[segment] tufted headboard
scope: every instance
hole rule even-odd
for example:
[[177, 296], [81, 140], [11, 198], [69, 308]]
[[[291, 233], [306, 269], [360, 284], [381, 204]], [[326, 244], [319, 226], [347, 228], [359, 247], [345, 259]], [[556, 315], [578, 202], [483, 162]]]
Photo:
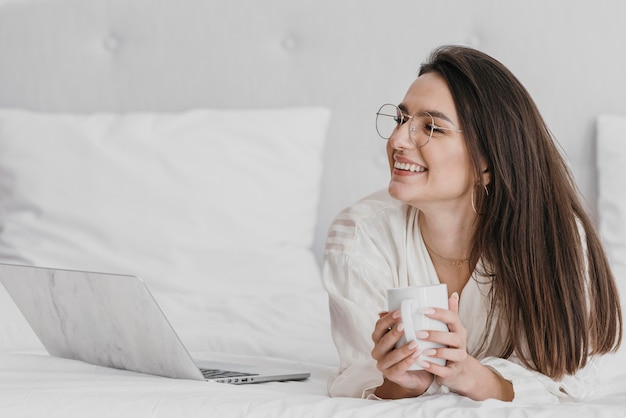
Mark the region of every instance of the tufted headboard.
[[594, 118], [601, 113], [626, 113], [625, 43], [626, 39], [626, 3], [619, 0], [595, 2], [576, 0], [503, 2], [499, 0], [444, 0], [437, 2], [411, 0], [57, 0], [0, 0], [0, 106], [50, 111], [173, 111], [204, 107], [240, 108], [320, 104], [333, 110], [325, 153], [325, 167], [315, 248], [319, 256], [328, 224], [337, 211], [365, 194], [386, 185], [387, 171], [384, 144], [375, 134], [373, 114], [383, 102], [398, 102], [431, 49], [446, 42], [475, 46], [503, 61], [526, 85], [563, 148], [593, 214], [596, 210], [596, 173], [594, 149]]

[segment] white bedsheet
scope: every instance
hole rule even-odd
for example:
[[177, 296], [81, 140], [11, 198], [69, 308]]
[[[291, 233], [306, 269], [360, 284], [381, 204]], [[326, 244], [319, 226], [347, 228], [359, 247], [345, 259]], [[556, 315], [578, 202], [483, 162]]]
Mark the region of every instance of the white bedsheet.
[[[0, 416], [5, 417], [136, 417], [290, 417], [357, 417], [362, 418], [388, 416], [502, 417], [626, 417], [626, 373], [600, 386], [585, 402], [560, 404], [548, 407], [519, 406], [492, 400], [477, 402], [453, 394], [395, 401], [378, 401], [344, 398], [329, 398], [326, 393], [326, 380], [334, 367], [328, 365], [300, 364], [313, 372], [309, 380], [300, 382], [279, 382], [237, 386], [233, 385], [169, 379], [98, 367], [75, 361], [55, 358], [35, 353], [2, 353], [0, 357]], [[255, 361], [267, 364], [290, 365], [295, 363], [281, 360], [221, 355], [220, 359], [228, 361]]]
[[[312, 373], [308, 380], [299, 382], [277, 382], [238, 386], [223, 384], [169, 379], [100, 367], [76, 361], [49, 357], [38, 344], [27, 350], [0, 351], [0, 417], [181, 417], [355, 417], [362, 418], [375, 417], [415, 416], [476, 417], [626, 417], [626, 374], [619, 359], [607, 357], [594, 366], [602, 371], [603, 381], [591, 385], [583, 402], [543, 406], [523, 406], [491, 400], [479, 403], [454, 394], [395, 401], [379, 401], [345, 398], [330, 398], [327, 393], [327, 380], [336, 367], [337, 357], [330, 337], [326, 294], [321, 288], [315, 287], [304, 292], [288, 291], [262, 295], [179, 295], [156, 292], [155, 296], [181, 338], [196, 358], [304, 368]], [[23, 333], [31, 332], [24, 320], [21, 326]]]

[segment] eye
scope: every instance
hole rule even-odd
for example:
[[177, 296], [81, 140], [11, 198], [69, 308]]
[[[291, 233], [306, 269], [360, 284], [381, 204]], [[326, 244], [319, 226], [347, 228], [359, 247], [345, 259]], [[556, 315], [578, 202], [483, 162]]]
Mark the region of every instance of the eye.
[[435, 124], [429, 124], [431, 123], [427, 124], [427, 129], [430, 130], [432, 129], [433, 132], [442, 133], [444, 133], [445, 128], [442, 128]]
[[430, 136], [431, 132], [441, 132], [437, 130], [438, 127], [432, 123], [431, 122], [429, 119], [425, 119], [422, 121], [423, 131]]
[[398, 112], [394, 119], [398, 127], [405, 123], [409, 118], [405, 116], [402, 112]]

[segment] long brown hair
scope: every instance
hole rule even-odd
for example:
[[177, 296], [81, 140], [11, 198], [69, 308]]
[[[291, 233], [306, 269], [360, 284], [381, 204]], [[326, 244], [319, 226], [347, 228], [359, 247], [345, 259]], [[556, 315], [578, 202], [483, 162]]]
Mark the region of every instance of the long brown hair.
[[[585, 365], [589, 356], [617, 350], [622, 340], [622, 321], [619, 297], [611, 270], [597, 233], [581, 202], [571, 174], [531, 96], [514, 75], [502, 63], [479, 51], [461, 46], [445, 46], [435, 50], [420, 70], [420, 74], [435, 72], [447, 80], [476, 172], [475, 206], [478, 217], [470, 261], [475, 263], [482, 257], [485, 273], [492, 278], [491, 305], [487, 329], [495, 329], [504, 336], [504, 348], [493, 354], [505, 358], [515, 353], [525, 365], [553, 378], [574, 373]], [[481, 157], [487, 161], [490, 178], [489, 184], [483, 186], [480, 165]]]

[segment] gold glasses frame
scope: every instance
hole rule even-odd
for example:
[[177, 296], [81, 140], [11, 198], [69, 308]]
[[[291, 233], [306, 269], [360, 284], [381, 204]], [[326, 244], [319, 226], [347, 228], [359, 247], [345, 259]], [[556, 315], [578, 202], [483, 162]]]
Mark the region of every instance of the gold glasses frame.
[[[416, 146], [423, 147], [429, 143], [435, 131], [439, 132], [448, 131], [462, 133], [463, 131], [458, 129], [439, 126], [435, 122], [434, 116], [428, 112], [418, 112], [413, 115], [407, 114], [394, 104], [387, 103], [382, 105], [376, 113], [376, 129], [378, 134], [382, 139], [387, 140], [391, 138], [406, 122], [409, 122], [409, 136]], [[421, 121], [424, 116], [430, 118], [430, 122], [423, 127], [415, 127], [416, 121]], [[428, 136], [419, 134], [425, 128], [424, 133], [428, 132]], [[392, 118], [396, 126], [391, 129], [393, 125], [390, 121]], [[387, 133], [390, 128], [392, 132]]]

